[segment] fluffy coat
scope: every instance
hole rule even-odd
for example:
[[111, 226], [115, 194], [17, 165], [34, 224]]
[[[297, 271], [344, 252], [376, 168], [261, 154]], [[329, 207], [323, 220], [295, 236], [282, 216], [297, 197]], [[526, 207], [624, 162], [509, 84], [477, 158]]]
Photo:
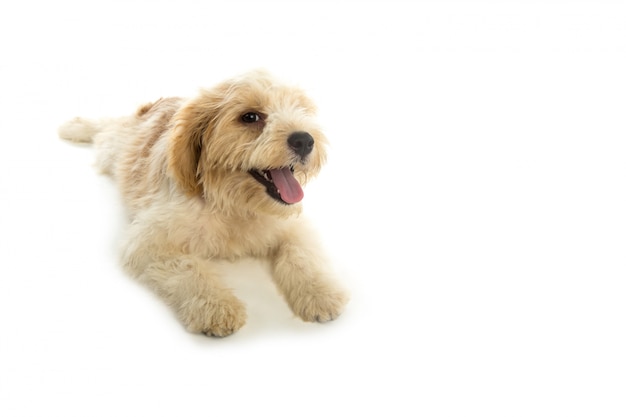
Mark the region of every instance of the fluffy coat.
[[334, 319], [340, 314], [348, 299], [345, 292], [337, 286], [313, 231], [300, 215], [302, 192], [300, 187], [317, 174], [325, 161], [327, 140], [315, 121], [315, 106], [301, 90], [281, 84], [265, 72], [257, 71], [224, 82], [210, 89], [203, 90], [194, 99], [166, 98], [144, 105], [132, 116], [97, 120], [77, 118], [64, 124], [59, 130], [60, 136], [70, 141], [94, 143], [97, 150], [97, 165], [102, 172], [113, 177], [119, 188], [131, 219], [123, 248], [123, 263], [131, 274], [154, 289], [175, 311], [188, 330], [218, 336], [227, 336], [243, 326], [246, 319], [245, 307], [221, 281], [215, 264], [216, 260], [256, 257], [269, 259], [274, 282], [293, 312], [303, 320], [323, 322]]

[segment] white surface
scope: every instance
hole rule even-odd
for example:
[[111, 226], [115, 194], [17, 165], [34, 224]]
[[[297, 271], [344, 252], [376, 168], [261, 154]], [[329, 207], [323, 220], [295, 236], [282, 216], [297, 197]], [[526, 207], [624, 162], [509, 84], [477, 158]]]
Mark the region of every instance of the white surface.
[[[397, 416], [623, 416], [626, 412], [626, 262], [626, 136], [626, 11], [623, 2], [584, 1], [476, 2], [225, 2], [7, 2], [0, 7], [1, 62], [0, 243], [0, 416], [260, 415]], [[224, 78], [261, 66], [306, 88], [319, 105], [324, 126], [333, 146], [330, 163], [319, 179], [306, 190], [305, 203], [353, 297], [343, 317], [327, 326], [296, 321], [277, 295], [263, 267], [247, 260], [227, 274], [249, 309], [249, 323], [233, 337], [215, 339], [187, 334], [160, 300], [123, 273], [117, 264], [116, 245], [125, 221], [115, 187], [92, 169], [92, 149], [72, 146], [57, 139], [56, 126], [72, 116], [126, 115], [142, 102], [169, 95], [189, 95]]]

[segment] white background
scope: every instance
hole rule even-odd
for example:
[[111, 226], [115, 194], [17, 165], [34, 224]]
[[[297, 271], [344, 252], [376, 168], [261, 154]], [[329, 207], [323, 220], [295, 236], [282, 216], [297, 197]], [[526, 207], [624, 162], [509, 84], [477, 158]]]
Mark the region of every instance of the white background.
[[[5, 2], [0, 8], [0, 416], [262, 415], [289, 416], [624, 416], [626, 412], [626, 144], [626, 8], [624, 2], [593, 1], [369, 2], [111, 1], [101, 2]], [[63, 143], [56, 136], [57, 125], [76, 115], [95, 117], [129, 114], [141, 103], [170, 95], [192, 96], [199, 88], [260, 66], [306, 89], [319, 106], [321, 120], [333, 145], [327, 170], [306, 190], [305, 211], [315, 221], [343, 282], [353, 297], [343, 317], [328, 325], [306, 324], [294, 318], [272, 286], [264, 266], [249, 260], [226, 269], [227, 279], [248, 307], [249, 323], [232, 337], [217, 339], [187, 333], [164, 304], [120, 270], [116, 249], [126, 220], [114, 184], [94, 171], [92, 149]]]

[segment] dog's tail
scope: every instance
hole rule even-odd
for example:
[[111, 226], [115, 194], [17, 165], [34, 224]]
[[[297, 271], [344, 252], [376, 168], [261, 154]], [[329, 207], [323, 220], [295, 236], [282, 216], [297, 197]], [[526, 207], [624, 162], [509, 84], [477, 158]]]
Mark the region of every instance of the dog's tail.
[[77, 143], [93, 143], [94, 136], [102, 130], [98, 122], [78, 117], [77, 117], [59, 126], [58, 132], [59, 136], [63, 139]]

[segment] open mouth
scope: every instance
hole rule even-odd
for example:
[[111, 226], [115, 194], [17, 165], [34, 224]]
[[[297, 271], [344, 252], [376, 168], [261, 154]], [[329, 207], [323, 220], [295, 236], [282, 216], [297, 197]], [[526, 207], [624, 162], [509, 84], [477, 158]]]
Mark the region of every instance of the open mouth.
[[293, 174], [294, 170], [293, 167], [283, 167], [276, 169], [260, 170], [254, 169], [249, 171], [252, 177], [256, 179], [260, 183], [265, 186], [268, 195], [277, 201], [286, 204], [293, 204], [301, 201], [304, 195], [302, 188], [296, 179]]

